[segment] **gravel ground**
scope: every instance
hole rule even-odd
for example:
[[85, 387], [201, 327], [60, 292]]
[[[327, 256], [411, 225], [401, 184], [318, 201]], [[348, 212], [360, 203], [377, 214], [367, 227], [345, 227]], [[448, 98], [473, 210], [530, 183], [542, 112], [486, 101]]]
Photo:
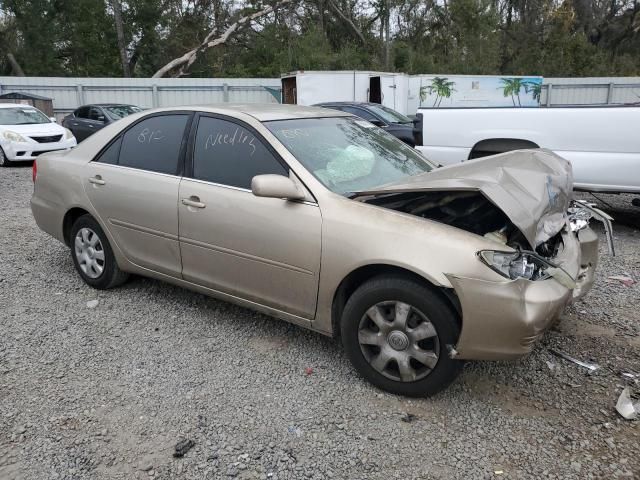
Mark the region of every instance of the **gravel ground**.
[[[640, 208], [631, 207], [629, 196], [601, 196], [610, 206], [599, 203], [618, 219], [614, 229], [619, 256], [603, 256], [596, 287], [585, 300], [569, 308], [557, 329], [550, 331], [529, 357], [513, 363], [468, 363], [456, 384], [432, 399], [411, 400], [380, 392], [356, 376], [336, 341], [237, 307], [152, 280], [136, 278], [121, 288], [106, 292], [92, 290], [75, 274], [68, 250], [38, 230], [29, 211], [30, 168], [0, 169], [0, 326], [0, 479], [107, 478], [111, 479], [160, 478], [385, 479], [578, 478], [640, 478], [640, 421], [623, 421], [613, 407], [625, 381], [619, 370], [640, 370], [640, 283], [628, 287], [607, 277], [626, 273], [640, 282]], [[603, 366], [594, 375], [549, 353], [550, 346]], [[180, 438], [191, 439], [196, 445], [181, 459], [172, 457], [174, 446]], [[628, 384], [640, 394], [640, 382]]]

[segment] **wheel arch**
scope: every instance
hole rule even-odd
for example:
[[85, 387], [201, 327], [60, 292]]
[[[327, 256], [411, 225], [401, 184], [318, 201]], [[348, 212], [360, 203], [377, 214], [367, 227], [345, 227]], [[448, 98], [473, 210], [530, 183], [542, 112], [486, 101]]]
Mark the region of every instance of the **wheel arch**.
[[415, 272], [402, 267], [388, 264], [369, 264], [357, 268], [345, 276], [334, 293], [331, 310], [332, 332], [334, 337], [338, 337], [340, 333], [340, 324], [343, 310], [349, 298], [357, 288], [365, 282], [375, 277], [386, 275], [392, 275], [401, 276], [415, 280], [430, 289], [444, 300], [457, 314], [458, 327], [462, 328], [462, 313], [460, 301], [452, 288], [447, 288], [436, 285], [424, 277]]
[[90, 212], [80, 207], [73, 207], [66, 212], [63, 218], [62, 231], [64, 242], [69, 247], [71, 242], [70, 235], [71, 229], [76, 220], [83, 215], [88, 214], [90, 215]]
[[478, 141], [472, 148], [467, 159], [472, 159], [519, 149], [524, 149], [541, 148], [538, 144], [528, 139], [516, 138], [491, 138]]

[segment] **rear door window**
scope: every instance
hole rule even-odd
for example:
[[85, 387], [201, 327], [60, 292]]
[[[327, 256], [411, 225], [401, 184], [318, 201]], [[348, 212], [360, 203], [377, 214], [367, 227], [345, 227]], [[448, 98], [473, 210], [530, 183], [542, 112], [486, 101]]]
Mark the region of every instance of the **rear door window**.
[[166, 174], [178, 174], [179, 168], [180, 155], [185, 129], [189, 118], [189, 114], [172, 114], [149, 117], [139, 122], [124, 133], [119, 156], [119, 165]]
[[106, 149], [97, 157], [94, 161], [102, 163], [111, 164], [118, 164], [118, 159], [121, 146], [122, 142], [122, 136], [120, 136]]
[[89, 114], [89, 107], [81, 107], [76, 110], [74, 114], [77, 118], [81, 118], [85, 119], [88, 118]]
[[236, 123], [223, 119], [203, 116], [199, 119], [193, 151], [193, 174], [194, 178], [224, 185], [247, 189], [251, 189], [251, 181], [254, 176], [264, 174], [273, 174], [288, 175], [288, 170], [265, 145], [261, 139], [248, 129]]
[[342, 110], [348, 113], [350, 113], [366, 120], [370, 122], [378, 120], [375, 116], [364, 109], [354, 107], [350, 107], [346, 106], [342, 108]]

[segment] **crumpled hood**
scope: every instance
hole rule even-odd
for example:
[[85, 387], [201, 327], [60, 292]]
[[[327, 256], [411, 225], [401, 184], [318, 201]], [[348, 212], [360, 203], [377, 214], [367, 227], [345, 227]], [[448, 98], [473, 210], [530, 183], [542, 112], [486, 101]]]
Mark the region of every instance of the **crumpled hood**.
[[567, 211], [573, 186], [572, 168], [568, 161], [548, 150], [537, 149], [513, 151], [449, 166], [411, 177], [364, 192], [357, 192], [357, 197], [374, 194], [425, 191], [479, 191], [506, 214], [513, 223], [522, 233], [532, 246], [536, 247], [558, 233], [567, 223]]

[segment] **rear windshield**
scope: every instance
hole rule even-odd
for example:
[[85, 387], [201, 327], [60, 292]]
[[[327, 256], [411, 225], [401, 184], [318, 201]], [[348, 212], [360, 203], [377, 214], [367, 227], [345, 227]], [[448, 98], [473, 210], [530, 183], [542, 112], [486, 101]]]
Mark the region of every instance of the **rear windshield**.
[[108, 113], [112, 118], [117, 119], [123, 118], [134, 113], [142, 111], [142, 109], [138, 107], [131, 105], [118, 105], [114, 106], [109, 106], [103, 107]]
[[413, 123], [410, 118], [396, 111], [384, 106], [380, 105], [368, 105], [368, 109], [382, 118], [388, 123]]
[[390, 134], [366, 121], [352, 117], [333, 117], [264, 122], [266, 126], [295, 157], [301, 163], [325, 186], [336, 193], [345, 194], [362, 190], [370, 190], [378, 186], [432, 170], [434, 166], [416, 150], [408, 146]]
[[51, 120], [42, 112], [32, 107], [12, 107], [10, 108], [0, 108], [0, 125], [17, 125], [36, 124], [51, 123]]

